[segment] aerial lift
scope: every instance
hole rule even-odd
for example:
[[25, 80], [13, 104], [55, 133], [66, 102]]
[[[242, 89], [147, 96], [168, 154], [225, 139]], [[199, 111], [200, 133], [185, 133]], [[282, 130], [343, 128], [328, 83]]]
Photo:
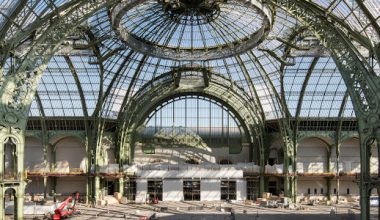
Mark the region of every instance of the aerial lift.
[[62, 220], [60, 219], [66, 218], [76, 213], [77, 211], [76, 205], [79, 199], [79, 192], [75, 192], [77, 193], [73, 193], [73, 195], [69, 196], [57, 209], [56, 208], [52, 217], [53, 220]]

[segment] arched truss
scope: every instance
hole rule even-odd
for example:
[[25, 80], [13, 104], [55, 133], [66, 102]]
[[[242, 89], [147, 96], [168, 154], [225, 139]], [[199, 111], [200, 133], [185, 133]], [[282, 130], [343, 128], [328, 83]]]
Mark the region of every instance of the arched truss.
[[3, 46], [3, 54], [1, 54], [0, 85], [1, 100], [0, 107], [2, 113], [1, 122], [3, 124], [14, 126], [23, 129], [25, 128], [27, 115], [41, 76], [51, 58], [58, 50], [63, 40], [78, 26], [101, 8], [109, 6], [116, 2], [117, 1], [75, 1], [63, 6], [63, 17], [51, 15], [36, 24], [40, 26], [39, 30], [42, 34], [37, 36], [30, 48], [23, 56], [25, 59], [18, 65], [16, 70], [7, 74], [3, 74], [5, 61], [11, 56], [10, 53], [19, 42], [29, 33], [37, 30], [38, 26], [30, 25], [30, 29], [24, 31], [20, 31], [16, 33], [7, 45]]
[[357, 116], [366, 115], [368, 116], [369, 111], [376, 109], [377, 113], [375, 114], [379, 114], [379, 101], [369, 97], [374, 97], [374, 91], [377, 91], [380, 84], [372, 69], [364, 58], [352, 44], [347, 36], [347, 32], [351, 33], [343, 27], [335, 28], [335, 24], [324, 18], [323, 11], [314, 6], [314, 7], [300, 1], [290, 1], [273, 1], [272, 3], [277, 6], [289, 11], [293, 16], [299, 19], [316, 33], [317, 36], [331, 52], [334, 59], [342, 75], [352, 99]]
[[[130, 157], [132, 152], [131, 148], [137, 131], [139, 127], [154, 109], [164, 102], [179, 96], [190, 95], [199, 95], [207, 97], [216, 101], [227, 107], [237, 118], [240, 122], [244, 130], [250, 144], [256, 143], [261, 144], [262, 134], [264, 124], [259, 114], [252, 104], [252, 99], [240, 88], [234, 83], [215, 73], [212, 74], [210, 78], [205, 79], [206, 72], [202, 72], [194, 78], [194, 75], [186, 75], [187, 72], [179, 72], [173, 71], [156, 78], [143, 86], [133, 97], [121, 113], [119, 120], [122, 122], [118, 131], [118, 137], [120, 157], [121, 162], [130, 161]], [[193, 83], [194, 79], [199, 80], [199, 84], [182, 84], [181, 81], [191, 80]]]

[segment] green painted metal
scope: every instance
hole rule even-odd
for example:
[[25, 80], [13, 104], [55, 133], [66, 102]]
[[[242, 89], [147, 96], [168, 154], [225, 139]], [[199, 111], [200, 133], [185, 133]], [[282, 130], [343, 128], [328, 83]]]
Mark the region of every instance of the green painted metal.
[[264, 121], [265, 119], [264, 111], [261, 104], [260, 105], [260, 100], [259, 100], [256, 88], [255, 88], [251, 78], [250, 79], [249, 73], [242, 60], [240, 56], [237, 56], [236, 58], [238, 62], [242, 69], [245, 79], [248, 83], [250, 93], [251, 93], [254, 98], [252, 101], [255, 108], [256, 109], [258, 109], [258, 113], [259, 113], [262, 119], [260, 120]]
[[69, 56], [64, 56], [65, 59], [69, 67], [75, 81], [75, 83], [79, 92], [79, 94], [81, 102], [84, 115], [85, 120], [87, 120], [88, 116], [89, 116], [88, 113], [87, 107], [83, 91], [81, 84], [79, 80], [78, 75], [74, 66]]
[[[16, 148], [15, 150], [17, 163], [16, 168], [16, 176], [12, 179], [6, 179], [4, 175], [4, 169], [5, 157], [0, 157], [0, 190], [3, 196], [7, 188], [11, 188], [15, 190], [17, 199], [17, 212], [16, 210], [17, 219], [23, 219], [23, 209], [20, 209], [20, 207], [23, 207], [24, 197], [24, 190], [26, 185], [26, 181], [24, 173], [24, 132], [19, 130], [13, 129], [8, 129], [4, 127], [0, 127], [0, 154], [4, 156], [4, 146], [8, 139], [8, 138], [12, 138], [15, 143]], [[1, 199], [0, 204], [2, 208], [0, 208], [0, 218], [5, 219], [4, 201], [4, 199]]]
[[[126, 157], [130, 163], [132, 154], [131, 143], [133, 143], [136, 137], [135, 132], [151, 111], [155, 109], [155, 107], [164, 101], [172, 98], [176, 96], [181, 96], [187, 94], [199, 94], [216, 98], [220, 102], [226, 106], [230, 106], [231, 110], [234, 111], [236, 116], [240, 117], [240, 121], [245, 123], [245, 132], [250, 134], [251, 137], [259, 136], [261, 135], [259, 122], [255, 113], [249, 103], [250, 98], [241, 95], [244, 95], [243, 91], [234, 91], [228, 82], [227, 87], [220, 78], [217, 78], [215, 74], [210, 79], [209, 85], [204, 88], [183, 88], [175, 86], [175, 78], [173, 78], [171, 73], [169, 73], [149, 83], [138, 92], [136, 94], [131, 101], [124, 112], [124, 117], [122, 126], [119, 129], [118, 139], [120, 147], [125, 144], [126, 149], [120, 148], [120, 155], [127, 153]], [[253, 139], [248, 141], [252, 143]], [[160, 83], [156, 83], [157, 80]], [[150, 89], [144, 89], [145, 87]]]
[[19, 28], [19, 25], [13, 20], [16, 19], [18, 17], [19, 19], [22, 18], [19, 14], [24, 8], [26, 5], [27, 1], [20, 1], [16, 6], [13, 11], [12, 13], [7, 19], [5, 23], [2, 28], [2, 32], [0, 34], [0, 39], [4, 39], [6, 34], [13, 24]]
[[[352, 100], [359, 123], [359, 133], [341, 131], [339, 124], [336, 132], [305, 132], [291, 127], [288, 121], [290, 116], [286, 107], [286, 103], [281, 106], [281, 113], [284, 118], [280, 126], [285, 145], [286, 171], [290, 163], [295, 168], [297, 149], [297, 144], [300, 139], [314, 135], [329, 138], [335, 144], [339, 155], [339, 143], [347, 137], [360, 135], [362, 168], [361, 180], [362, 208], [362, 219], [369, 219], [368, 191], [377, 185], [370, 177], [368, 160], [370, 153], [368, 145], [375, 139], [379, 140], [380, 114], [380, 78], [374, 75], [372, 69], [351, 43], [351, 37], [374, 53], [379, 61], [379, 45], [375, 45], [361, 34], [354, 31], [345, 23], [311, 2], [296, 0], [275, 0], [267, 2], [284, 9], [293, 15], [314, 31], [324, 45], [329, 48], [336, 62], [348, 88], [348, 93]], [[49, 60], [58, 49], [61, 42], [79, 25], [100, 8], [110, 5], [119, 1], [70, 1], [42, 19], [35, 22], [21, 31], [17, 31], [9, 41], [3, 43], [1, 72], [0, 109], [0, 137], [11, 135], [20, 139], [19, 158], [23, 158], [23, 139], [26, 134], [37, 136], [37, 132], [24, 132], [30, 104], [34, 98], [39, 79]], [[251, 100], [251, 105], [247, 110], [239, 112], [240, 117], [248, 124], [246, 129], [250, 131], [252, 142], [260, 142], [260, 165], [265, 165], [265, 157], [261, 115], [263, 110], [257, 110], [261, 107], [257, 100]], [[37, 37], [17, 70], [3, 77], [2, 73], [5, 60], [10, 56], [11, 52], [19, 42], [28, 36], [40, 26], [45, 34]], [[85, 138], [89, 157], [93, 157], [97, 166], [101, 159], [100, 147], [102, 143], [104, 121], [100, 119], [85, 126], [92, 127], [89, 131], [75, 134]], [[234, 87], [230, 80], [226, 80], [231, 84], [216, 82], [211, 76], [208, 87], [201, 91], [196, 89], [184, 90], [170, 87], [170, 84], [163, 84], [161, 88], [154, 88], [147, 97], [152, 97], [153, 92], [161, 92], [167, 96], [189, 93], [204, 93], [210, 96], [218, 97], [216, 93], [224, 92]], [[134, 138], [130, 128], [137, 128], [139, 119], [144, 118], [145, 114], [140, 114], [131, 118], [131, 114], [136, 110], [124, 109], [119, 119], [127, 120], [120, 125], [119, 132], [120, 152], [124, 152], [130, 142]], [[286, 195], [295, 196], [296, 178], [288, 176], [286, 180]], [[219, 98], [227, 104], [232, 106], [247, 98], [232, 93], [231, 97]], [[63, 133], [51, 131], [46, 131], [46, 126], [42, 133], [44, 149], [48, 147], [48, 140]], [[102, 97], [96, 108], [94, 117], [99, 117], [105, 99], [113, 88], [112, 82]], [[122, 107], [127, 107], [136, 102], [146, 103], [147, 100], [136, 99], [130, 101], [130, 94], [136, 84], [132, 82], [127, 96]], [[357, 1], [377, 33], [380, 33], [378, 25], [361, 1]], [[7, 30], [22, 23], [12, 21], [23, 7], [19, 5], [6, 24]], [[22, 207], [22, 195], [25, 184], [21, 178], [16, 192], [20, 195], [19, 207], [20, 211]], [[99, 179], [94, 179], [93, 188], [94, 199], [99, 196]], [[98, 56], [99, 65], [113, 54], [107, 54], [103, 57]], [[122, 65], [112, 81], [117, 81], [117, 77], [122, 73]], [[260, 178], [260, 185], [261, 193], [264, 188], [264, 178]], [[84, 111], [86, 111], [83, 92], [80, 92]], [[250, 81], [248, 72], [244, 69], [245, 79]], [[75, 76], [75, 69], [68, 61], [71, 70]], [[251, 92], [255, 90], [254, 85], [250, 82]], [[285, 101], [282, 93], [277, 99]], [[19, 161], [19, 167], [23, 168], [23, 161]], [[40, 102], [40, 112], [44, 115], [42, 106]], [[0, 182], [1, 188], [5, 189], [4, 183]], [[140, 71], [136, 71], [135, 80]], [[285, 44], [291, 48], [291, 43]], [[127, 57], [124, 62], [130, 62]], [[161, 99], [157, 98], [156, 103]]]
[[342, 30], [326, 20], [323, 10], [310, 6], [307, 2], [295, 0], [287, 1], [272, 1], [274, 4], [287, 10], [293, 15], [316, 32], [316, 34], [331, 52], [334, 59], [342, 75], [353, 103], [355, 111], [359, 121], [361, 146], [361, 159], [362, 163], [361, 170], [361, 206], [362, 210], [361, 215], [361, 219], [369, 219], [369, 190], [370, 176], [368, 160], [370, 155], [367, 146], [369, 141], [374, 138], [374, 133], [380, 125], [380, 121], [378, 116], [380, 113], [379, 103], [380, 105], [380, 94], [378, 94], [380, 83], [380, 79], [374, 76], [367, 63], [360, 55]]

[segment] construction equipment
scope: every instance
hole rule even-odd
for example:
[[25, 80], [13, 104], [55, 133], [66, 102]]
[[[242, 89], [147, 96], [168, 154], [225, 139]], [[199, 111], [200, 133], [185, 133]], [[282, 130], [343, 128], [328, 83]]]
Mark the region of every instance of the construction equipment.
[[66, 218], [76, 213], [77, 209], [76, 208], [76, 203], [78, 202], [79, 198], [79, 192], [75, 192], [77, 193], [73, 193], [73, 195], [69, 196], [56, 210], [55, 208], [54, 214], [52, 218], [54, 220], [60, 220], [64, 218]]

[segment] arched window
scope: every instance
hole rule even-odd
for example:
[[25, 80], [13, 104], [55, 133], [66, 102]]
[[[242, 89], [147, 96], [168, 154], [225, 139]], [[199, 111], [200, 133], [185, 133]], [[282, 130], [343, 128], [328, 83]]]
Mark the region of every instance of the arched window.
[[7, 180], [15, 180], [17, 177], [17, 154], [15, 140], [11, 139], [13, 138], [8, 138], [5, 143], [4, 146], [4, 153], [3, 157], [4, 161], [3, 167], [4, 169], [4, 179]]
[[234, 113], [229, 108], [219, 101], [206, 97], [195, 95], [185, 95], [183, 96], [175, 97], [161, 104], [154, 109], [145, 120], [144, 124], [145, 126], [141, 133], [142, 138], [144, 143], [153, 143], [160, 146], [185, 147], [235, 147], [240, 150], [242, 143], [242, 138], [246, 136], [241, 124]]
[[8, 204], [12, 207], [13, 206], [12, 210], [11, 208], [11, 213], [5, 213], [8, 215], [13, 215], [13, 219], [17, 219], [17, 201], [16, 192], [13, 188], [9, 188], [5, 191], [4, 196], [4, 209], [2, 210], [6, 210], [5, 209], [6, 204]]

